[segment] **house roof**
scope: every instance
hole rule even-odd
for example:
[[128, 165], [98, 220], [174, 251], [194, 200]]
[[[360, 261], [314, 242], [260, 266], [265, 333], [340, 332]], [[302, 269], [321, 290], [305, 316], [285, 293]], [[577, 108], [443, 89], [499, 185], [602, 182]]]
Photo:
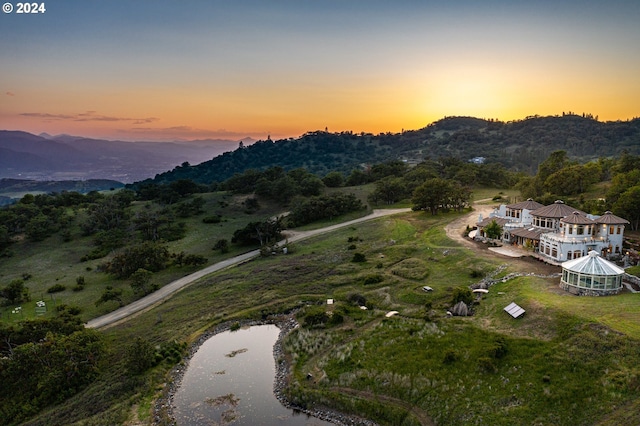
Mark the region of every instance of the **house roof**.
[[511, 231], [510, 230], [511, 235], [534, 240], [539, 240], [541, 234], [548, 231], [543, 230], [539, 228], [531, 227], [529, 228], [517, 228]]
[[561, 200], [556, 200], [553, 204], [539, 208], [531, 212], [532, 215], [537, 217], [554, 218], [562, 218], [568, 216], [577, 211], [579, 213], [585, 216], [587, 214], [583, 212], [567, 205]]
[[537, 202], [530, 198], [525, 201], [520, 202], [514, 204], [506, 205], [507, 208], [515, 210], [521, 210], [526, 209], [530, 211], [535, 210], [539, 208], [544, 207], [544, 205]]
[[583, 274], [606, 276], [613, 275], [620, 275], [624, 273], [624, 269], [621, 268], [601, 257], [598, 252], [591, 250], [586, 257], [584, 256], [562, 263], [563, 269]]
[[569, 224], [586, 225], [595, 224], [596, 222], [583, 215], [577, 211], [574, 211], [573, 213], [561, 219], [561, 222]]
[[604, 214], [595, 220], [595, 223], [602, 224], [612, 225], [619, 224], [629, 224], [629, 221], [626, 220], [613, 214], [609, 211], [606, 211]]
[[511, 220], [507, 218], [497, 217], [488, 217], [477, 223], [477, 227], [483, 228], [485, 227], [493, 221], [495, 221], [498, 225], [502, 227], [506, 224], [511, 222]]

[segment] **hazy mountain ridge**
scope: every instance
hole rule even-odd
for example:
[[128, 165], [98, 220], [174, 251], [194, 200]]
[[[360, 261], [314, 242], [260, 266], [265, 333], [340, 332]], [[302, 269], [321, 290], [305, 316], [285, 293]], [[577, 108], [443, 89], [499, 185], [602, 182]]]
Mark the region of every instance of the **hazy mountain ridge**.
[[225, 180], [250, 168], [263, 169], [276, 165], [288, 170], [303, 166], [319, 176], [336, 169], [346, 173], [365, 164], [372, 164], [397, 159], [415, 162], [449, 156], [467, 160], [477, 157], [483, 157], [487, 163], [499, 163], [510, 169], [534, 173], [540, 163], [554, 150], [566, 150], [570, 157], [585, 160], [617, 155], [624, 150], [634, 154], [640, 154], [640, 119], [614, 122], [600, 122], [588, 116], [565, 115], [544, 117], [529, 117], [523, 120], [504, 122], [467, 117], [447, 117], [419, 130], [374, 135], [363, 133], [357, 134], [350, 132], [332, 133], [320, 131], [310, 132], [296, 139], [258, 141], [250, 146], [238, 149], [192, 167], [177, 167], [154, 178], [155, 182], [169, 182], [180, 179], [191, 179], [203, 183]]
[[[50, 136], [45, 134], [38, 136], [25, 132], [0, 130], [0, 177], [42, 180], [95, 179], [113, 179], [123, 182], [131, 182], [147, 178], [185, 162], [196, 164], [238, 147], [239, 141], [221, 140], [205, 140], [173, 142], [132, 142], [101, 140], [67, 135]], [[253, 140], [245, 137], [243, 144], [251, 144]]]

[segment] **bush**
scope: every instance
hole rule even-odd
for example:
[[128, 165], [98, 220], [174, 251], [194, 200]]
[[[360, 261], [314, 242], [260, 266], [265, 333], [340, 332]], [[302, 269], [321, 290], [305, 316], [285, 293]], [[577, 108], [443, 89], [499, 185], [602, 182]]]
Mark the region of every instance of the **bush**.
[[357, 293], [353, 293], [348, 296], [347, 301], [351, 304], [355, 306], [365, 306], [366, 304], [366, 298], [362, 295]]
[[444, 364], [449, 364], [453, 363], [459, 359], [459, 357], [457, 353], [453, 350], [449, 350], [445, 353], [443, 361]]
[[228, 240], [224, 239], [219, 239], [216, 243], [213, 248], [215, 250], [219, 250], [223, 254], [228, 252], [229, 250], [229, 244]]
[[221, 217], [220, 215], [216, 215], [214, 216], [207, 216], [202, 219], [202, 222], [208, 224], [216, 224], [221, 222]]
[[496, 340], [493, 346], [489, 349], [488, 354], [491, 358], [495, 359], [499, 359], [505, 357], [508, 352], [507, 344], [505, 339], [501, 336], [496, 339]]
[[352, 262], [357, 263], [361, 263], [366, 262], [366, 258], [364, 254], [357, 252], [359, 253], [354, 253], [354, 255], [352, 259]]
[[383, 281], [384, 281], [384, 277], [382, 275], [376, 274], [372, 274], [365, 277], [363, 283], [365, 285], [370, 285], [379, 283]]
[[451, 305], [454, 306], [460, 302], [463, 302], [467, 305], [471, 305], [473, 301], [473, 296], [472, 292], [469, 288], [465, 287], [461, 288], [460, 287], [453, 290]]
[[47, 289], [47, 293], [54, 293], [61, 292], [65, 290], [66, 290], [66, 286], [63, 285], [58, 283], [52, 286]]
[[481, 357], [479, 358], [478, 359], [478, 365], [481, 370], [488, 373], [496, 373], [498, 369], [492, 359], [488, 357]]

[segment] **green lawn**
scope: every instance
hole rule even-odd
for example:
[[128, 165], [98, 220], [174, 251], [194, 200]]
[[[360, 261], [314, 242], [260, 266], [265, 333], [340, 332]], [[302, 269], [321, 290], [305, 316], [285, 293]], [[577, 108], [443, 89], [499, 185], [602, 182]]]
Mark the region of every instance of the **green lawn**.
[[[554, 425], [605, 424], [612, 419], [624, 419], [624, 424], [639, 424], [637, 397], [639, 370], [637, 362], [640, 346], [637, 293], [598, 298], [576, 297], [559, 290], [557, 280], [524, 276], [496, 286], [474, 307], [474, 316], [447, 318], [453, 293], [477, 281], [473, 274], [494, 272], [503, 261], [476, 257], [473, 253], [447, 239], [442, 226], [459, 216], [455, 213], [436, 216], [414, 212], [362, 223], [294, 244], [290, 254], [262, 258], [207, 276], [158, 306], [104, 332], [112, 350], [101, 379], [59, 407], [39, 416], [33, 424], [120, 424], [131, 418], [131, 406], [149, 407], [162, 390], [170, 365], [162, 364], [140, 377], [129, 377], [123, 369], [125, 348], [138, 336], [156, 345], [195, 341], [201, 333], [221, 323], [263, 318], [298, 307], [297, 317], [303, 325], [307, 314], [324, 310], [324, 300], [334, 298], [333, 314], [343, 319], [320, 327], [299, 327], [285, 342], [295, 363], [288, 396], [300, 406], [323, 404], [369, 417], [384, 425], [415, 425], [428, 419], [443, 425], [502, 425], [525, 424]], [[514, 300], [528, 311], [523, 318], [513, 320], [502, 308]], [[356, 294], [366, 301], [366, 312], [348, 302]], [[192, 237], [194, 246], [210, 244], [204, 237]], [[364, 254], [365, 262], [353, 263], [354, 253]], [[400, 313], [390, 319], [384, 315], [392, 309]], [[433, 287], [433, 292], [422, 291], [423, 284]], [[150, 419], [148, 411], [141, 410], [138, 415]], [[306, 380], [308, 372], [318, 379]]]

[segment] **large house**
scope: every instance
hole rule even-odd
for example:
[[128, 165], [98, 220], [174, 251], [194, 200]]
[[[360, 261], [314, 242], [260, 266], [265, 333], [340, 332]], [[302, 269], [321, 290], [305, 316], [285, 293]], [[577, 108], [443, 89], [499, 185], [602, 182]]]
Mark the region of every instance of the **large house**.
[[519, 203], [499, 206], [487, 217], [478, 222], [478, 236], [485, 237], [484, 228], [494, 220], [503, 229], [501, 240], [505, 243], [533, 249], [542, 255], [557, 262], [562, 262], [584, 256], [591, 251], [595, 251], [606, 257], [622, 254], [624, 228], [628, 221], [615, 215], [608, 211], [602, 216], [591, 215], [571, 207], [558, 200], [547, 207], [530, 199]]

